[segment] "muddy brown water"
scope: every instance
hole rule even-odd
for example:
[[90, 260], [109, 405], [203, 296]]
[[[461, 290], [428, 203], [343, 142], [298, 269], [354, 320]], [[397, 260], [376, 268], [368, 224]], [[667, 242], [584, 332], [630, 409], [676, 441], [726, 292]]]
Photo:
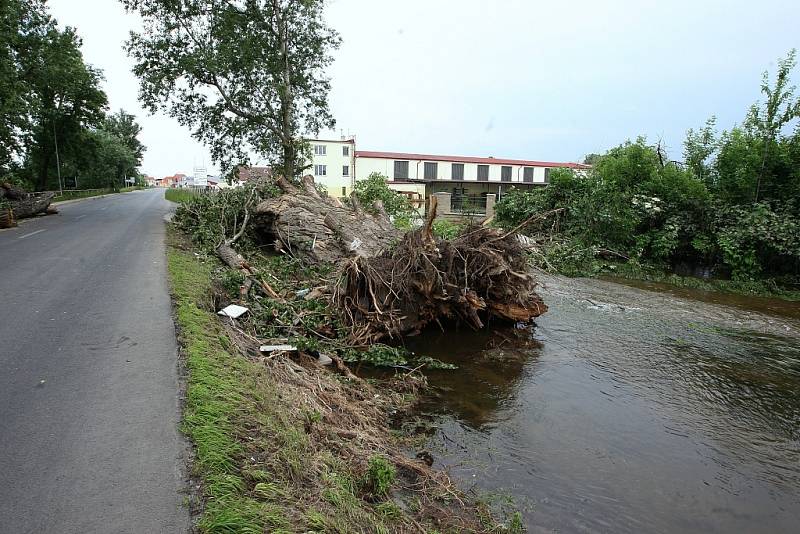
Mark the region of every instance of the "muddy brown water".
[[800, 532], [800, 304], [759, 299], [755, 301], [682, 289], [678, 292], [654, 286], [644, 289], [602, 280], [545, 278], [542, 294], [551, 309], [531, 331], [510, 329], [486, 333], [463, 331], [443, 333], [428, 332], [407, 342], [408, 348], [460, 365], [459, 371], [431, 371], [428, 377], [434, 391], [420, 409], [436, 424], [429, 445], [439, 467], [446, 466], [463, 486], [513, 497], [531, 532]]

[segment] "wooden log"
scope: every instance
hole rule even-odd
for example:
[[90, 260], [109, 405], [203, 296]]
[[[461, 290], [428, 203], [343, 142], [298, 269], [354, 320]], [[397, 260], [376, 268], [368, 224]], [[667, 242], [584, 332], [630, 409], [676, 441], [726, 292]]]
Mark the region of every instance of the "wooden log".
[[46, 212], [51, 203], [54, 193], [28, 194], [25, 198], [14, 200], [10, 200], [9, 204], [14, 213], [14, 216], [18, 219], [32, 217], [38, 214]]
[[322, 261], [331, 262], [354, 256], [375, 256], [398, 239], [401, 233], [381, 214], [375, 216], [365, 213], [357, 201], [348, 207], [319, 194], [314, 187], [313, 177], [307, 175], [303, 180], [303, 187], [299, 188], [280, 177], [275, 182], [285, 194], [261, 202], [255, 207], [254, 216], [256, 229], [266, 242], [273, 243], [276, 250], [311, 263]]

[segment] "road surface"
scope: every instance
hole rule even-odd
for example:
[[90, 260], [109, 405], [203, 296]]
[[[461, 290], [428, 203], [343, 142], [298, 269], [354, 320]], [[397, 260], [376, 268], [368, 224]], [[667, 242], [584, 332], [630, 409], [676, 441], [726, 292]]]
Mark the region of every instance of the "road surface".
[[179, 533], [187, 531], [189, 520], [183, 496], [185, 445], [179, 433], [179, 389], [175, 335], [166, 280], [163, 215], [170, 209], [160, 189], [85, 200], [60, 207], [60, 215], [39, 218], [0, 233], [0, 533]]

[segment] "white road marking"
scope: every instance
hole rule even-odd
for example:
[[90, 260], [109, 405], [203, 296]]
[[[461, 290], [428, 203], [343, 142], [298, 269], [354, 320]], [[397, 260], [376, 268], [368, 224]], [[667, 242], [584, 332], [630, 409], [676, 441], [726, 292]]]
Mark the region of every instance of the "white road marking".
[[22, 236], [18, 237], [18, 239], [23, 239], [31, 236], [45, 231], [47, 229], [41, 229]]
[[87, 216], [87, 214], [82, 214], [84, 215], [81, 215], [75, 218], [75, 220], [77, 220]]

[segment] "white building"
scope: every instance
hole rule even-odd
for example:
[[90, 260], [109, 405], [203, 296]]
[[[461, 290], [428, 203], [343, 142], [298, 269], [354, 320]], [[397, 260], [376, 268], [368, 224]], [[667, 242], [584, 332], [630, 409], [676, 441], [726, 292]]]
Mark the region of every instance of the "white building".
[[339, 197], [349, 196], [356, 181], [366, 179], [371, 173], [379, 173], [387, 177], [389, 187], [407, 196], [421, 206], [426, 198], [434, 193], [447, 194], [446, 198], [450, 198], [452, 212], [464, 212], [474, 209], [486, 209], [487, 197], [492, 201], [497, 200], [511, 187], [524, 188], [543, 186], [548, 183], [551, 170], [555, 168], [567, 168], [580, 171], [588, 169], [588, 165], [575, 163], [509, 159], [488, 157], [450, 156], [408, 153], [364, 151], [355, 150], [355, 138], [336, 140], [309, 140], [313, 154], [308, 172], [314, 175], [316, 182], [325, 186], [329, 194]]

